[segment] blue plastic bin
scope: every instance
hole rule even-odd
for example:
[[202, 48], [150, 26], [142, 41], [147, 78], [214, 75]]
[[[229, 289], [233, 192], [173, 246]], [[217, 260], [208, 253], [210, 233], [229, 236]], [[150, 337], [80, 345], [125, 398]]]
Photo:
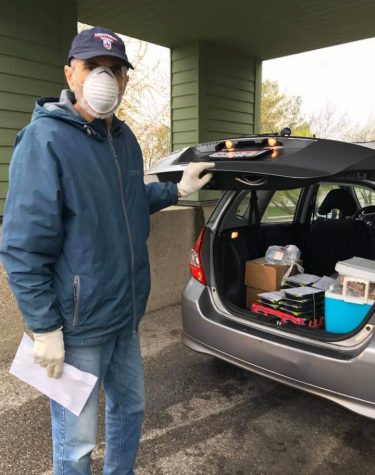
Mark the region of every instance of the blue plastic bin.
[[364, 319], [373, 302], [365, 304], [366, 303], [355, 303], [344, 301], [341, 295], [330, 293], [332, 292], [325, 292], [325, 328], [327, 332], [340, 333], [348, 333], [355, 329]]

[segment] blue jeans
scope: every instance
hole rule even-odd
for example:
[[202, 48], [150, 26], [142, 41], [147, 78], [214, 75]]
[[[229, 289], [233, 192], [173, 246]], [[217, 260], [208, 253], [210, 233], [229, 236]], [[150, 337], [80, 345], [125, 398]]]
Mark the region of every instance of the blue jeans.
[[97, 443], [97, 432], [99, 389], [102, 382], [106, 396], [105, 411], [106, 446], [104, 468], [104, 475], [132, 475], [139, 443], [144, 412], [144, 378], [143, 367], [140, 350], [139, 334], [132, 335], [116, 335], [109, 341], [97, 346], [81, 347], [65, 347], [65, 362], [70, 364], [82, 370], [98, 376], [98, 381], [79, 417], [52, 400], [51, 407], [54, 475], [91, 475], [91, 453]]

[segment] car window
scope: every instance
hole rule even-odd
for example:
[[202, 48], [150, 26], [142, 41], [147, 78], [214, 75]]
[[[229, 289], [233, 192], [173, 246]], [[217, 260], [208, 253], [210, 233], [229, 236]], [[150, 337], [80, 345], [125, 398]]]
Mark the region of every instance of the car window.
[[236, 216], [239, 218], [244, 218], [247, 214], [250, 202], [250, 198], [251, 192], [248, 192], [244, 194], [242, 199], [238, 205], [236, 209]]
[[353, 189], [361, 207], [367, 207], [365, 206], [375, 205], [375, 192], [371, 189], [360, 186], [354, 186]]
[[264, 223], [270, 223], [293, 222], [298, 201], [300, 197], [301, 193], [300, 187], [299, 189], [276, 191], [273, 195], [263, 215], [261, 222]]

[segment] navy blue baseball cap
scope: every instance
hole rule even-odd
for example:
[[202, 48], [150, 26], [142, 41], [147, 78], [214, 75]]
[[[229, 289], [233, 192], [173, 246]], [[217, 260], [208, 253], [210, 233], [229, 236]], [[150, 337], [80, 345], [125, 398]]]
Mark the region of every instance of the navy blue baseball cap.
[[133, 65], [128, 60], [126, 53], [125, 45], [122, 39], [116, 34], [107, 28], [95, 27], [83, 31], [79, 33], [74, 37], [68, 57], [68, 65], [73, 58], [77, 58], [83, 60], [89, 59], [98, 56], [112, 56], [122, 59], [128, 68], [134, 69]]

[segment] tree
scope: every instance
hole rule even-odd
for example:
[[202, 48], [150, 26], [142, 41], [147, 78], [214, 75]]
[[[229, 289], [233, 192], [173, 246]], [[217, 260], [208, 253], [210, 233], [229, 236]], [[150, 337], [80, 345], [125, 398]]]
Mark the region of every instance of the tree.
[[292, 130], [292, 135], [307, 136], [312, 136], [309, 122], [304, 116], [302, 112], [302, 99], [298, 96], [289, 96], [281, 92], [277, 81], [265, 80], [262, 85], [261, 110], [261, 133], [274, 132], [280, 132], [283, 128], [288, 127]]
[[[144, 165], [146, 169], [159, 159], [167, 155], [170, 151], [170, 101], [169, 78], [166, 70], [160, 67], [160, 61], [150, 65], [146, 60], [148, 49], [147, 43], [131, 39], [126, 39], [127, 45], [133, 46], [134, 50], [132, 60], [136, 67], [134, 71], [128, 72], [131, 74], [127, 89], [117, 113], [118, 117], [126, 122], [135, 134], [140, 144], [144, 158]], [[136, 41], [137, 45], [131, 44]]]
[[355, 192], [356, 190], [357, 197], [362, 207], [368, 206], [374, 204], [374, 197], [375, 193], [371, 190], [367, 188], [361, 187], [357, 186], [359, 187], [355, 187]]
[[352, 126], [346, 113], [338, 113], [333, 104], [328, 101], [324, 105], [320, 110], [310, 116], [309, 120], [311, 125], [311, 129], [316, 137], [321, 138], [343, 140], [350, 130]]
[[370, 115], [367, 120], [364, 124], [356, 124], [351, 127], [347, 132], [345, 136], [345, 140], [352, 142], [360, 142], [375, 141], [375, 117], [372, 115]]
[[349, 142], [363, 142], [375, 140], [375, 117], [371, 114], [365, 123], [351, 121], [346, 112], [342, 113], [338, 112], [333, 104], [327, 101], [322, 108], [314, 114], [310, 116], [309, 120], [311, 125], [311, 129], [316, 137], [330, 139], [342, 140]]

